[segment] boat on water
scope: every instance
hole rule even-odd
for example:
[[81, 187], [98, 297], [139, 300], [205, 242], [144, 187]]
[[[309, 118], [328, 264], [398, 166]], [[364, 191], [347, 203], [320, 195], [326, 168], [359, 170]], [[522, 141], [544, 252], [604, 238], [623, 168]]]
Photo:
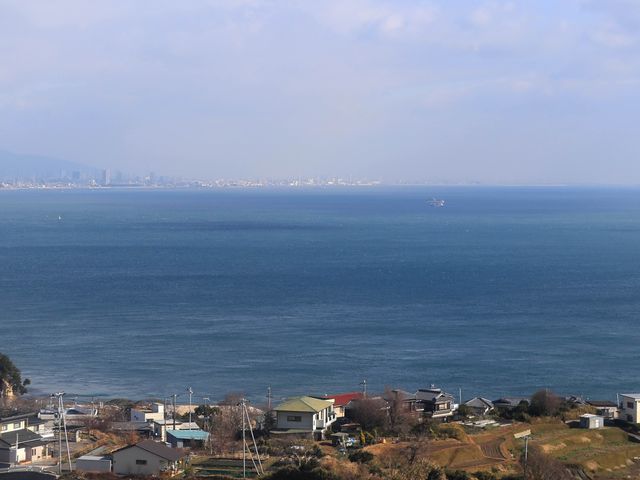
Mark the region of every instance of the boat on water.
[[440, 208], [445, 206], [445, 200], [441, 199], [433, 198], [427, 201], [429, 206]]

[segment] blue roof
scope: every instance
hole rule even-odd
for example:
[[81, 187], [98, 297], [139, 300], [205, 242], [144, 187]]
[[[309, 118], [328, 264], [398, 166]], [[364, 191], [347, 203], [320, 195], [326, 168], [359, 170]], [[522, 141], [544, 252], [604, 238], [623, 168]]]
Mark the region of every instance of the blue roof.
[[208, 439], [209, 433], [205, 431], [201, 430], [173, 430], [169, 429], [165, 432], [169, 435], [178, 440], [203, 440], [203, 441]]

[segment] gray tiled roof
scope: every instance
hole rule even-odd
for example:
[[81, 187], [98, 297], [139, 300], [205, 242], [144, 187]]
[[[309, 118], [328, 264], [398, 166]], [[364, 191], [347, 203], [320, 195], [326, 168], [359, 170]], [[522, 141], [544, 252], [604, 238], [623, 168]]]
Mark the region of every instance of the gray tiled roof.
[[0, 448], [15, 445], [17, 440], [19, 444], [40, 440], [43, 438], [38, 434], [33, 432], [27, 429], [22, 429], [5, 433], [0, 436]]
[[136, 444], [125, 447], [112, 453], [114, 454], [130, 448], [137, 447], [164, 459], [170, 461], [177, 461], [184, 457], [185, 455], [184, 451], [167, 447], [165, 444], [151, 440], [145, 440]]

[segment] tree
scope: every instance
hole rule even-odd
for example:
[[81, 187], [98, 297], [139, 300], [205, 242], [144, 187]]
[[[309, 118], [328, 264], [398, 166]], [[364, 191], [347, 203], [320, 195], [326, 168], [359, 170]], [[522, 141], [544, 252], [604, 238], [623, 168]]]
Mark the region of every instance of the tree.
[[405, 406], [401, 392], [393, 389], [389, 387], [385, 387], [383, 397], [386, 401], [388, 406], [387, 410], [389, 430], [395, 434], [407, 433], [411, 427], [407, 410]]
[[363, 430], [371, 430], [383, 428], [385, 427], [387, 419], [386, 404], [383, 399], [365, 398], [354, 402], [354, 406], [350, 412], [350, 418], [361, 426]]
[[276, 416], [273, 411], [265, 411], [264, 418], [262, 426], [263, 432], [267, 434], [277, 427], [277, 421]]
[[194, 412], [196, 416], [209, 417], [218, 413], [219, 411], [220, 410], [216, 407], [207, 405], [200, 405], [195, 408]]
[[529, 409], [529, 413], [534, 416], [556, 416], [559, 410], [562, 402], [558, 396], [546, 389], [537, 392], [532, 395]]
[[[530, 445], [528, 450], [527, 467], [527, 474], [525, 480], [571, 480], [574, 478], [564, 464], [552, 457], [544, 453], [538, 446]], [[524, 463], [524, 454], [521, 460]]]
[[473, 416], [473, 411], [468, 405], [462, 404], [458, 407], [457, 411], [458, 415], [463, 418], [467, 418], [471, 416]]
[[31, 383], [29, 379], [22, 380], [20, 371], [6, 355], [0, 353], [0, 398], [10, 397], [14, 395], [21, 395], [27, 392], [27, 386]]

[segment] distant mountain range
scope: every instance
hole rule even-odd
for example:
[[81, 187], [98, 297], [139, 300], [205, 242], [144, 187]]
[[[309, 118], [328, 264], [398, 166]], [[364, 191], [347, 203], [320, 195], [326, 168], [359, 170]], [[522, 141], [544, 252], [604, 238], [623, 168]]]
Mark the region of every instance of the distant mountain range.
[[37, 155], [21, 154], [0, 150], [0, 179], [43, 178], [58, 178], [62, 176], [70, 176], [75, 172], [79, 172], [83, 175], [98, 175], [99, 169], [85, 165], [55, 158]]

